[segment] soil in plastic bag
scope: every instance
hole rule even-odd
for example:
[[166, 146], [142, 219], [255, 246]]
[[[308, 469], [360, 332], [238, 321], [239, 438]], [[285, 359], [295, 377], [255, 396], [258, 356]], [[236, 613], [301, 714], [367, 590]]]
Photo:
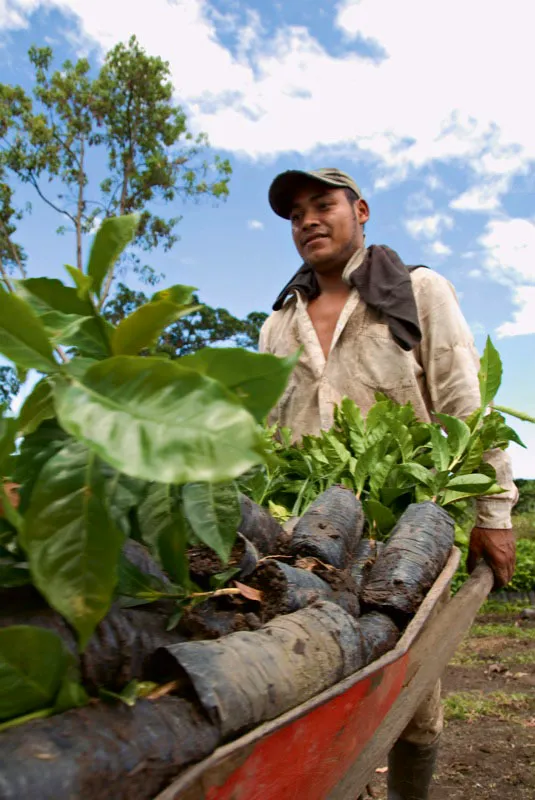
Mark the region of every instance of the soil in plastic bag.
[[282, 527], [270, 514], [266, 509], [258, 505], [244, 495], [240, 493], [241, 519], [239, 527], [239, 532], [249, 540], [257, 549], [261, 555], [271, 555], [277, 553], [277, 545], [279, 540], [284, 541], [284, 531]]
[[183, 699], [167, 696], [153, 702], [141, 699], [131, 708], [121, 704], [108, 705], [100, 703], [6, 730], [0, 734], [0, 797], [4, 800], [71, 800], [76, 797], [94, 800], [149, 800], [165, 787], [183, 768], [208, 756], [216, 747], [220, 738], [218, 727], [206, 717], [201, 708]]
[[288, 615], [275, 617], [258, 631], [236, 633], [217, 641], [187, 642], [162, 648], [154, 655], [153, 678], [157, 680], [175, 679], [186, 674], [203, 707], [213, 721], [220, 724], [225, 737], [274, 718], [317, 694], [365, 665], [366, 653], [359, 622], [333, 602], [321, 601], [316, 604]]
[[259, 553], [255, 546], [244, 535], [238, 534], [230, 555], [229, 562], [225, 565], [213, 550], [205, 546], [196, 546], [188, 550], [189, 568], [192, 579], [201, 589], [210, 590], [210, 578], [229, 569], [237, 569], [236, 577], [244, 579], [251, 575], [254, 570], [259, 559]]
[[364, 516], [361, 504], [352, 491], [340, 486], [333, 486], [320, 495], [311, 505], [295, 526], [290, 547], [291, 553], [295, 556], [312, 556], [339, 569], [345, 568], [355, 552], [363, 530]]
[[384, 611], [393, 615], [409, 616], [416, 612], [428, 591], [445, 566], [454, 542], [454, 523], [448, 512], [431, 502], [410, 505], [397, 523], [387, 544], [373, 566], [361, 594], [361, 600], [369, 608]]
[[355, 559], [350, 569], [350, 573], [355, 585], [355, 591], [359, 596], [364, 585], [379, 554], [384, 548], [384, 543], [371, 539], [362, 539], [359, 544], [355, 555]]

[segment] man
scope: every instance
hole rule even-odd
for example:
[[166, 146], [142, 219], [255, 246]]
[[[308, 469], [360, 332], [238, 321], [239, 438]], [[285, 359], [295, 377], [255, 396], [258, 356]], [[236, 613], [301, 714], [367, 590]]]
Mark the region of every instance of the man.
[[[296, 439], [331, 427], [334, 404], [349, 395], [366, 415], [378, 390], [400, 403], [411, 402], [419, 418], [429, 422], [434, 411], [465, 418], [480, 404], [478, 377], [479, 361], [467, 323], [462, 316], [453, 287], [441, 276], [427, 268], [407, 268], [392, 249], [378, 246], [365, 247], [364, 226], [369, 218], [369, 208], [353, 178], [337, 169], [319, 169], [311, 172], [289, 171], [276, 176], [269, 190], [269, 202], [276, 214], [291, 221], [292, 237], [304, 265], [282, 290], [260, 334], [260, 350], [284, 357], [302, 346], [304, 352], [270, 420], [291, 428]], [[442, 726], [440, 682], [416, 713], [389, 755], [388, 800], [424, 800], [428, 797]], [[506, 491], [500, 495], [478, 498], [476, 526], [471, 533], [468, 563], [470, 572], [482, 556], [493, 569], [497, 586], [505, 585], [512, 577], [515, 564], [515, 542], [511, 526], [511, 509], [518, 496], [507, 454], [500, 450], [487, 453], [485, 458], [496, 469], [497, 481]]]

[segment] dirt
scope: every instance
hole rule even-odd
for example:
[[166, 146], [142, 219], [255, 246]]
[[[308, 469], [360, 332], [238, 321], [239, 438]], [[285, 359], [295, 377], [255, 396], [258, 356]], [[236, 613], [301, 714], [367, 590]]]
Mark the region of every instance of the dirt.
[[[438, 765], [429, 800], [535, 800], [535, 624], [519, 621], [519, 612], [481, 615], [470, 634], [462, 644], [443, 677], [443, 691], [446, 719]], [[386, 774], [378, 773], [372, 788], [376, 800], [386, 800]]]

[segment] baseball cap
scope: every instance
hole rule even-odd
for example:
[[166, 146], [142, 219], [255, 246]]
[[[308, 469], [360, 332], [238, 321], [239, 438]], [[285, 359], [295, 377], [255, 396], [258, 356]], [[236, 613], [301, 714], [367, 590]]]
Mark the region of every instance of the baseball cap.
[[306, 171], [296, 170], [289, 170], [279, 174], [273, 181], [269, 190], [269, 203], [274, 212], [282, 218], [289, 219], [294, 195], [297, 189], [302, 185], [305, 180], [314, 180], [334, 188], [351, 188], [360, 200], [362, 193], [353, 178], [346, 173], [336, 168], [322, 168], [317, 170]]

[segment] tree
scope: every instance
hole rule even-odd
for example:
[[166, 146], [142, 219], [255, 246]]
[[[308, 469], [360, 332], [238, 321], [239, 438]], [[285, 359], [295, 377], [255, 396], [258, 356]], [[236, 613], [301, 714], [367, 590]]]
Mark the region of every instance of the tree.
[[[175, 229], [180, 217], [159, 216], [151, 204], [160, 199], [169, 204], [177, 198], [226, 197], [231, 170], [229, 162], [216, 155], [211, 161], [207, 159], [208, 141], [204, 134], [194, 136], [189, 129], [184, 111], [173, 102], [173, 89], [168, 62], [146, 54], [133, 36], [127, 44], [119, 44], [108, 53], [96, 77], [92, 77], [90, 63], [85, 59], [64, 62], [61, 70], [52, 71], [53, 52], [51, 48], [31, 48], [28, 55], [36, 73], [32, 99], [18, 86], [0, 85], [0, 139], [3, 164], [20, 180], [33, 186], [39, 197], [59, 214], [65, 222], [59, 231], [73, 230], [76, 242], [76, 267], [83, 268], [83, 235], [92, 231], [98, 219], [140, 211], [141, 219], [135, 242], [138, 251], [150, 252], [159, 246], [169, 250], [177, 240]], [[154, 273], [131, 251], [129, 258], [135, 269], [150, 280]], [[108, 278], [102, 300], [107, 298], [113, 278], [113, 272]], [[101, 163], [105, 165], [98, 179], [93, 178]]]
[[[107, 55], [96, 75], [87, 59], [66, 62], [54, 72], [52, 48], [30, 47], [29, 58], [36, 76], [31, 95], [19, 86], [0, 85], [0, 277], [7, 288], [13, 288], [9, 277], [16, 266], [24, 276], [25, 253], [13, 238], [20, 213], [13, 204], [13, 185], [17, 180], [33, 187], [39, 199], [58, 213], [62, 221], [58, 233], [73, 233], [75, 244], [74, 264], [82, 269], [84, 240], [103, 218], [139, 212], [140, 220], [134, 245], [119, 262], [115, 276], [132, 268], [146, 285], [154, 285], [161, 277], [141, 258], [160, 247], [167, 252], [177, 241], [176, 227], [181, 217], [162, 214], [161, 203], [168, 204], [180, 198], [195, 201], [205, 198], [225, 199], [232, 169], [228, 160], [210, 154], [206, 134], [194, 135], [189, 129], [185, 111], [173, 102], [173, 91], [168, 64], [158, 57], [148, 55], [133, 36], [127, 44], [118, 44]], [[177, 356], [220, 342], [255, 348], [265, 315], [255, 312], [241, 321], [224, 309], [204, 307], [192, 317], [169, 328], [159, 345]], [[117, 283], [113, 297], [110, 292], [115, 273], [109, 272], [100, 302], [109, 318], [116, 322], [143, 302], [146, 294], [131, 289], [123, 282]], [[17, 384], [16, 372], [0, 374], [0, 383], [7, 398]]]
[[[252, 349], [257, 349], [260, 329], [268, 314], [254, 311], [241, 320], [234, 316], [226, 309], [203, 305], [194, 313], [181, 319], [166, 330], [160, 339], [158, 350], [167, 352], [173, 357], [183, 356], [197, 351], [204, 347], [222, 343]], [[119, 282], [115, 295], [105, 308], [104, 313], [108, 320], [115, 324], [149, 300], [143, 292], [133, 290]], [[193, 295], [193, 303], [197, 304], [199, 300], [198, 295]]]

